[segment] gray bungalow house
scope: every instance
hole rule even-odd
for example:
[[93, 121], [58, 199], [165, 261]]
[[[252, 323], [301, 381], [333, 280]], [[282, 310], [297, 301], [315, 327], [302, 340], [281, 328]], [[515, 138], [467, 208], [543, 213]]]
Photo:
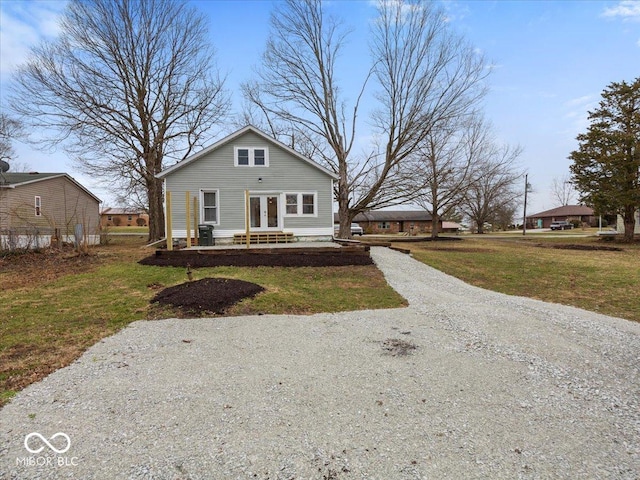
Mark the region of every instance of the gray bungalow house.
[[164, 180], [167, 232], [174, 240], [195, 237], [195, 231], [207, 225], [216, 244], [243, 243], [248, 229], [252, 238], [275, 239], [279, 241], [306, 240], [330, 240], [333, 234], [333, 182], [337, 178], [335, 174], [252, 126], [246, 126], [197, 153], [159, 173], [156, 177]]

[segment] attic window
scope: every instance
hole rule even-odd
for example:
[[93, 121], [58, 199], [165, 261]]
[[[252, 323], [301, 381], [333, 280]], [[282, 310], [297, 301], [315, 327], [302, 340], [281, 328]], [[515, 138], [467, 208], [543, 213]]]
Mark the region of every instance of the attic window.
[[41, 197], [39, 196], [35, 196], [34, 198], [35, 216], [37, 217], [41, 216]]
[[264, 147], [234, 147], [234, 165], [236, 166], [255, 167], [253, 166], [265, 167], [269, 167], [269, 161], [268, 148]]

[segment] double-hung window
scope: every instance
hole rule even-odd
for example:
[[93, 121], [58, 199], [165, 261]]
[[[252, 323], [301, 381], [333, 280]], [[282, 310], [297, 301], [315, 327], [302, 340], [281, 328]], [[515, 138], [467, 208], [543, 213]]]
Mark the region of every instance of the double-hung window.
[[42, 216], [41, 215], [41, 197], [39, 196], [35, 196], [34, 199], [34, 212], [36, 217]]
[[289, 215], [297, 215], [298, 213], [298, 194], [293, 193], [295, 194], [286, 194], [286, 214]]
[[257, 167], [269, 167], [269, 161], [268, 148], [264, 147], [234, 147], [234, 166]]
[[286, 216], [317, 216], [317, 197], [316, 193], [292, 193], [285, 193]]
[[200, 200], [201, 204], [201, 216], [203, 223], [214, 224], [219, 224], [219, 194], [217, 190], [201, 190]]

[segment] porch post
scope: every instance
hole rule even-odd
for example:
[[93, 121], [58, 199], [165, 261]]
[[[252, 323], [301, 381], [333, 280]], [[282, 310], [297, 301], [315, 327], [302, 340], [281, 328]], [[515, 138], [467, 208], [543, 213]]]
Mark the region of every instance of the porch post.
[[249, 201], [250, 197], [249, 194], [249, 190], [245, 190], [245, 218], [245, 230], [246, 244], [246, 248], [249, 249], [250, 247], [250, 210]]
[[[186, 210], [185, 214], [186, 228], [186, 247], [189, 248], [191, 247], [191, 239], [190, 216], [190, 192], [186, 190], [185, 195], [185, 206]], [[194, 225], [194, 229], [198, 227]]]
[[171, 199], [171, 192], [167, 190], [166, 195], [166, 210], [167, 216], [166, 220], [167, 230], [166, 236], [167, 240], [167, 250], [171, 251], [173, 249], [172, 226], [172, 222]]

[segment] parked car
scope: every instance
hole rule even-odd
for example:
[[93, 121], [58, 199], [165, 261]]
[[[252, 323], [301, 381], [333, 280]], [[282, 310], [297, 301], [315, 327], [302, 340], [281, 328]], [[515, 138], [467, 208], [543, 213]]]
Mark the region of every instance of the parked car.
[[360, 225], [356, 223], [351, 223], [351, 234], [354, 235], [360, 235], [360, 236], [364, 234], [362, 227], [358, 226]]
[[[358, 235], [360, 236], [364, 234], [362, 227], [358, 226], [360, 225], [356, 223], [351, 223], [351, 235], [353, 236]], [[337, 225], [334, 225], [334, 234], [338, 235], [339, 229], [339, 225], [335, 224]]]
[[559, 230], [572, 229], [574, 225], [567, 221], [555, 221], [551, 223], [550, 228], [552, 230]]

